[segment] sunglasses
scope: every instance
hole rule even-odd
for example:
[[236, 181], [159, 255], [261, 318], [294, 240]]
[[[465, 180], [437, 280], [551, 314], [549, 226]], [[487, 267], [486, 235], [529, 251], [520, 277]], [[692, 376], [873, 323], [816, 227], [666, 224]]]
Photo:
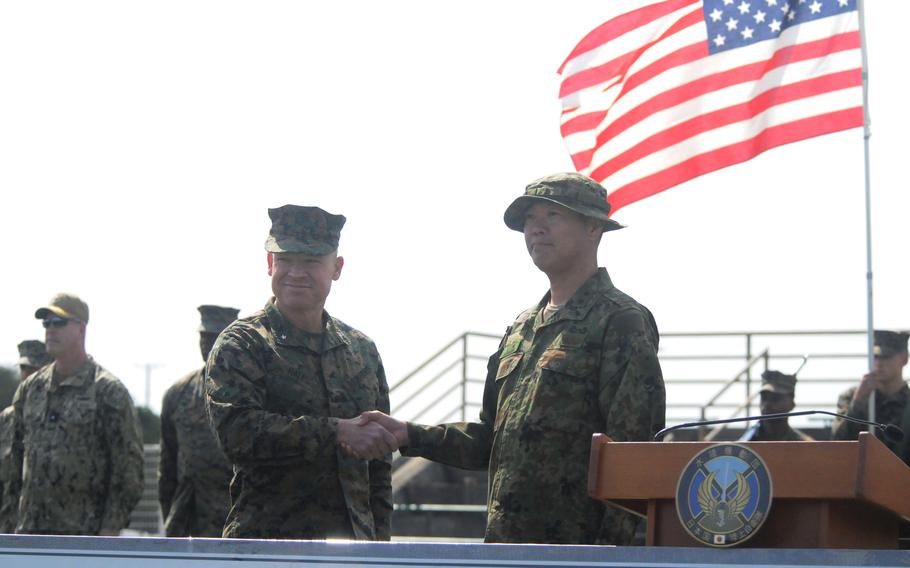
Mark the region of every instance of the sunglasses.
[[76, 319], [72, 319], [57, 317], [46, 319], [42, 320], [42, 326], [46, 329], [51, 327], [60, 328], [64, 327], [71, 321], [80, 321]]

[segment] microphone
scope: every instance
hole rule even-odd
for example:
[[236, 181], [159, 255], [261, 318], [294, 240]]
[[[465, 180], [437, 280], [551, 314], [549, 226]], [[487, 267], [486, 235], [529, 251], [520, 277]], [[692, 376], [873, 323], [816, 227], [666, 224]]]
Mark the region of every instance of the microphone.
[[693, 427], [740, 422], [769, 420], [780, 418], [820, 414], [836, 417], [855, 423], [873, 426], [880, 430], [885, 438], [894, 444], [903, 440], [905, 434], [901, 428], [893, 424], [886, 424], [868, 421], [836, 413], [818, 410], [810, 410], [797, 412], [775, 413], [763, 415], [733, 418], [692, 422], [680, 424], [665, 428], [654, 435], [653, 440], [660, 440], [667, 434], [675, 430]]

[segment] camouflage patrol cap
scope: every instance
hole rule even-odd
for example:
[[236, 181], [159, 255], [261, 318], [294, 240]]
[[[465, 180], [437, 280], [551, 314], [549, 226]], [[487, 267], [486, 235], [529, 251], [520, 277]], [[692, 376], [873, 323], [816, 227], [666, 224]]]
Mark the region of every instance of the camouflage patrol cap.
[[44, 319], [52, 314], [63, 318], [76, 319], [84, 323], [88, 323], [89, 317], [89, 310], [87, 304], [81, 300], [78, 296], [66, 293], [60, 293], [53, 297], [47, 305], [36, 310], [35, 314], [35, 318], [40, 319]]
[[874, 343], [873, 354], [883, 358], [887, 358], [900, 353], [908, 353], [908, 338], [910, 338], [910, 333], [884, 330], [874, 330]]
[[762, 383], [761, 392], [770, 392], [784, 394], [794, 395], [795, 391], [796, 376], [786, 374], [773, 370], [766, 370], [761, 374]]
[[285, 205], [278, 208], [270, 208], [268, 212], [272, 222], [270, 233], [265, 245], [266, 250], [270, 252], [281, 252], [302, 253], [320, 256], [325, 255], [337, 250], [340, 237], [340, 232], [346, 220], [344, 216], [331, 214], [318, 207], [291, 205]]
[[36, 340], [24, 340], [18, 344], [19, 359], [17, 364], [21, 366], [28, 366], [38, 368], [53, 362], [53, 358], [47, 353], [44, 342]]
[[234, 308], [211, 305], [202, 305], [197, 308], [201, 315], [201, 324], [199, 330], [202, 333], [209, 333], [218, 334], [222, 331], [232, 322], [238, 318], [239, 310]]
[[610, 206], [605, 188], [592, 179], [579, 173], [569, 172], [550, 175], [531, 182], [526, 188], [524, 194], [514, 200], [504, 213], [505, 224], [512, 230], [523, 232], [526, 210], [536, 202], [542, 201], [558, 204], [587, 217], [602, 220], [605, 232], [623, 228], [621, 224], [609, 218]]

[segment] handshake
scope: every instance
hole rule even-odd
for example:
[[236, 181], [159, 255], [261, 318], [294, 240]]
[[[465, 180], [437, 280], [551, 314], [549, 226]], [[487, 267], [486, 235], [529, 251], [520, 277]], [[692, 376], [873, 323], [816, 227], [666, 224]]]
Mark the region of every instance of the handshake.
[[400, 421], [379, 411], [368, 411], [355, 418], [349, 419], [339, 419], [338, 423], [337, 438], [338, 443], [347, 454], [360, 459], [380, 459], [403, 446], [407, 446], [409, 442], [406, 422]]

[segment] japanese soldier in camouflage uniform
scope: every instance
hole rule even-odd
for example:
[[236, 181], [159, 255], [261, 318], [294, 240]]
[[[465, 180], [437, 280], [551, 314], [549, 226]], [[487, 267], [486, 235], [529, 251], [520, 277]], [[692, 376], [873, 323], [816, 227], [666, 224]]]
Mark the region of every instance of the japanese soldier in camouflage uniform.
[[[906, 463], [910, 466], [910, 389], [902, 376], [903, 368], [908, 364], [908, 333], [882, 330], [874, 330], [873, 370], [862, 378], [858, 386], [849, 389], [841, 394], [838, 401], [838, 413], [868, 421], [868, 402], [871, 391], [875, 391], [875, 422], [897, 425], [906, 433], [902, 440], [881, 439], [885, 444]], [[867, 426], [857, 424], [840, 419], [835, 419], [832, 431], [832, 440], [856, 440], [861, 431], [867, 430]]]
[[[317, 539], [332, 538], [383, 540], [390, 539], [391, 494], [390, 455], [397, 447], [395, 437], [376, 423], [359, 425], [358, 414], [375, 409], [389, 412], [388, 387], [377, 348], [367, 336], [328, 314], [323, 307], [333, 282], [340, 277], [344, 261], [336, 252], [345, 217], [328, 213], [319, 208], [288, 205], [268, 211], [273, 224], [265, 245], [274, 296], [259, 313], [233, 322], [220, 335], [208, 359], [206, 387], [210, 419], [235, 473], [231, 486], [231, 507], [223, 533], [224, 537]], [[364, 460], [346, 455], [341, 446], [351, 447]]]
[[[795, 392], [796, 376], [787, 374], [774, 370], [766, 370], [761, 374], [762, 384], [760, 391], [760, 407], [762, 415], [785, 413], [791, 412], [795, 406]], [[789, 425], [787, 417], [758, 421], [745, 432], [739, 441], [813, 441], [811, 437], [799, 430], [793, 428]]]
[[[165, 534], [170, 537], [220, 537], [230, 505], [229, 486], [233, 472], [209, 425], [205, 407], [205, 370], [204, 366], [179, 380], [167, 390], [163, 399], [161, 417], [161, 453], [158, 476], [159, 501], [165, 522]], [[237, 318], [238, 309], [203, 304], [198, 309], [201, 315], [199, 338], [203, 362], [207, 358], [218, 335], [228, 324]]]
[[486, 542], [591, 543], [629, 544], [637, 518], [587, 497], [587, 473], [592, 433], [606, 433], [616, 441], [649, 440], [665, 423], [665, 388], [657, 356], [658, 332], [650, 311], [614, 286], [605, 268], [597, 268], [597, 250], [603, 233], [622, 226], [607, 217], [610, 209], [604, 188], [589, 178], [572, 172], [537, 179], [507, 209], [503, 218], [509, 228], [523, 233], [533, 263], [549, 277], [550, 289], [538, 303], [518, 316], [489, 362], [480, 422], [424, 426], [397, 422], [378, 413], [369, 413], [362, 418], [379, 421], [397, 436], [403, 455], [420, 456], [457, 467], [489, 470], [488, 510]]
[[[16, 523], [15, 514], [16, 505], [4, 509], [3, 504], [6, 499], [13, 503], [17, 503], [18, 496], [7, 491], [8, 479], [12, 472], [11, 462], [12, 440], [12, 422], [14, 410], [14, 406], [9, 406], [0, 413], [0, 512], [5, 511], [10, 517], [5, 517], [0, 513], [0, 533], [9, 533], [14, 532]], [[43, 342], [36, 340], [25, 340], [18, 344], [20, 380], [25, 380], [43, 366], [53, 362], [53, 358], [48, 355]]]
[[98, 364], [85, 352], [85, 338], [89, 312], [85, 302], [70, 294], [58, 294], [47, 306], [37, 309], [35, 317], [44, 321], [46, 350], [55, 360], [21, 383], [13, 399], [12, 490], [19, 493], [17, 533], [114, 535], [127, 526], [131, 512], [141, 496], [143, 478], [141, 437], [136, 413], [128, 391], [116, 378]]

